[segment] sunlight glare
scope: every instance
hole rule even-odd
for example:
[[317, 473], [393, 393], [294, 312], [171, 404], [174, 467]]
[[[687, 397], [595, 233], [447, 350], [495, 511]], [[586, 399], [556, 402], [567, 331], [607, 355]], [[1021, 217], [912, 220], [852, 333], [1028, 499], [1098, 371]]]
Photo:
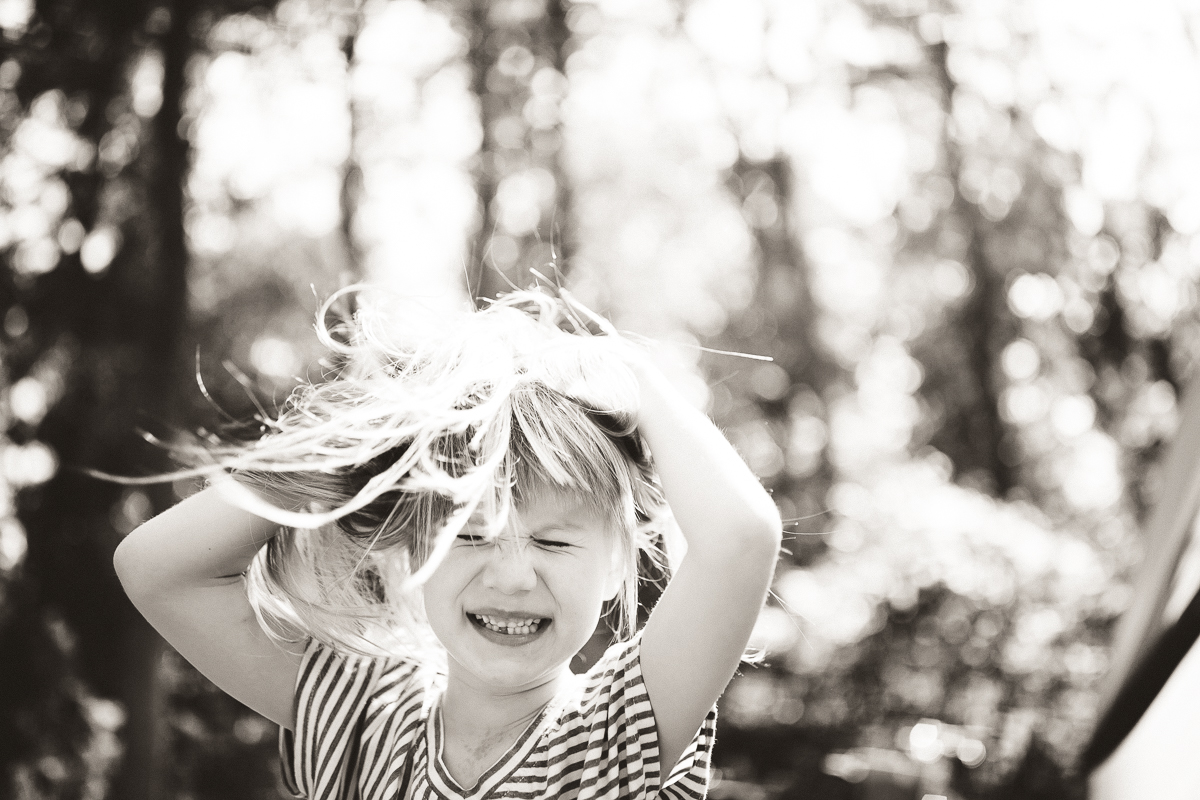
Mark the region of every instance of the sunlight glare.
[[758, 69], [762, 62], [764, 33], [766, 22], [761, 0], [699, 0], [688, 6], [683, 29], [705, 53], [725, 66], [749, 73]]
[[850, 223], [865, 227], [893, 213], [907, 182], [907, 148], [905, 132], [891, 116], [892, 110], [878, 106], [852, 111], [830, 101], [818, 101], [793, 109], [784, 123], [783, 145], [793, 157], [807, 165], [813, 191]]
[[1115, 442], [1107, 434], [1093, 429], [1083, 434], [1055, 465], [1066, 499], [1079, 509], [1101, 510], [1111, 507], [1121, 499], [1124, 485], [1118, 467], [1120, 452]]

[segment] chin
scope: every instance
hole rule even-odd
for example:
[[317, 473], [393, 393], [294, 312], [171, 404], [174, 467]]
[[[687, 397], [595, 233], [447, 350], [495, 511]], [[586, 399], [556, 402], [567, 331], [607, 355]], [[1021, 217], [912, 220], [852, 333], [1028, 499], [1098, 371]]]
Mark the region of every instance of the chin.
[[468, 650], [454, 659], [482, 683], [492, 688], [518, 691], [544, 684], [569, 671], [570, 661], [583, 645], [573, 649], [569, 647], [560, 647], [550, 636], [517, 645], [497, 644], [479, 635]]

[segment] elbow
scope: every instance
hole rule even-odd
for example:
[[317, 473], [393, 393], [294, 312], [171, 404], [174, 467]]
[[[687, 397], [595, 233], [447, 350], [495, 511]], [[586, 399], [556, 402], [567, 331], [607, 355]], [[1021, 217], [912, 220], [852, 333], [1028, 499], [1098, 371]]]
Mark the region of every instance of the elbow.
[[738, 558], [749, 558], [758, 561], [768, 562], [773, 566], [778, 557], [782, 543], [782, 522], [776, 506], [769, 500], [746, 513], [739, 523], [731, 527], [729, 534], [725, 539], [727, 556]]
[[747, 578], [752, 581], [761, 581], [764, 588], [770, 584], [776, 571], [782, 545], [782, 524], [780, 516], [772, 503], [768, 512], [761, 515], [745, 528], [737, 539], [738, 552], [730, 554], [730, 558], [739, 560]]
[[138, 606], [140, 600], [154, 591], [150, 580], [153, 576], [153, 571], [148, 568], [147, 559], [138, 546], [135, 537], [131, 534], [121, 541], [113, 554], [113, 565], [115, 573], [127, 596]]
[[774, 503], [769, 503], [755, 515], [743, 535], [747, 546], [767, 556], [773, 564], [778, 557], [782, 543], [782, 520]]
[[128, 536], [118, 544], [113, 556], [113, 567], [118, 579], [124, 586], [132, 572], [130, 549]]
[[137, 570], [136, 563], [137, 559], [130, 544], [130, 539], [127, 537], [118, 544], [113, 556], [113, 567], [117, 577], [127, 595], [131, 594], [131, 589], [136, 583]]
[[768, 543], [778, 548], [782, 538], [782, 522], [780, 513], [771, 496], [764, 491], [747, 500], [744, 508], [741, 528], [744, 536], [752, 540]]

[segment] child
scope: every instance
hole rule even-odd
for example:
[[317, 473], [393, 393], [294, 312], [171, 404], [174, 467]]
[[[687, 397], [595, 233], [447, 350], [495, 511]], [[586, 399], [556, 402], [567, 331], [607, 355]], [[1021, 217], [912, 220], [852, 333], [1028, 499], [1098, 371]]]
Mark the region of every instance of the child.
[[[638, 350], [565, 293], [515, 292], [490, 307], [431, 332], [384, 336], [364, 313], [325, 340], [346, 362], [338, 377], [296, 393], [259, 443], [208, 448], [210, 486], [132, 532], [115, 553], [116, 570], [133, 603], [178, 651], [223, 690], [280, 725], [285, 783], [299, 797], [324, 798], [699, 798], [706, 793], [717, 700], [738, 665], [772, 576], [782, 531], [777, 511], [754, 476], [708, 419], [684, 402]], [[637, 570], [671, 516], [684, 536], [687, 551], [642, 630], [635, 633]], [[582, 676], [568, 669], [607, 609], [614, 611], [619, 640]]]

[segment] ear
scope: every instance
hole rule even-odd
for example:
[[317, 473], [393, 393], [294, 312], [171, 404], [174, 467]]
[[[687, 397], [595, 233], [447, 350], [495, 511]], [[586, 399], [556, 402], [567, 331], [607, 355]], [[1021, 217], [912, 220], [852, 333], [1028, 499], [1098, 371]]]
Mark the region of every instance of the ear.
[[625, 554], [624, 549], [618, 541], [611, 541], [609, 565], [603, 586], [603, 596], [606, 601], [612, 601], [618, 596], [624, 584], [626, 575]]

